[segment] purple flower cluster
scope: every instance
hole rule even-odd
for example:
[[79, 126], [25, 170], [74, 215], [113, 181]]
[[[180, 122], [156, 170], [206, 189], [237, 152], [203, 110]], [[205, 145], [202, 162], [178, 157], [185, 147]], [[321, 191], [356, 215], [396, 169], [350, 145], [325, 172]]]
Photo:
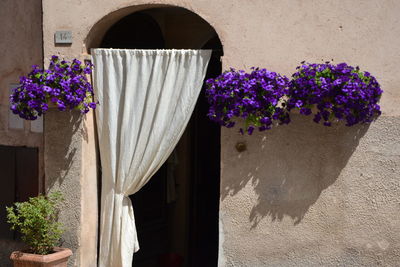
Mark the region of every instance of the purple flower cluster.
[[61, 62], [57, 56], [52, 56], [48, 70], [39, 69], [36, 65], [32, 66], [33, 70], [26, 76], [20, 77], [20, 86], [14, 89], [10, 97], [11, 106], [11, 110], [22, 118], [29, 120], [33, 120], [45, 113], [49, 107], [49, 103], [53, 103], [61, 111], [74, 109], [79, 110], [83, 113], [87, 113], [90, 108], [95, 109], [96, 105], [94, 98], [93, 88], [86, 78], [86, 74], [91, 74], [93, 65], [90, 63], [82, 64], [79, 60], [75, 59], [70, 62], [62, 60]]
[[208, 115], [210, 119], [224, 126], [229, 128], [235, 125], [234, 117], [245, 118], [245, 129], [240, 129], [242, 133], [246, 131], [250, 136], [256, 127], [261, 131], [270, 129], [274, 121], [279, 121], [280, 124], [287, 124], [290, 120], [289, 115], [279, 102], [287, 92], [288, 88], [288, 78], [264, 69], [252, 68], [251, 74], [241, 70], [237, 71], [234, 69], [225, 72], [214, 79], [210, 79], [206, 81], [207, 87], [206, 94], [210, 107]]
[[240, 129], [241, 134], [245, 131], [251, 135], [255, 128], [263, 131], [271, 128], [275, 120], [281, 124], [286, 124], [290, 122], [289, 112], [293, 109], [298, 109], [302, 115], [314, 115], [313, 120], [317, 123], [323, 122], [324, 126], [330, 126], [333, 121], [345, 120], [348, 127], [360, 123], [368, 123], [381, 114], [380, 107], [378, 103], [383, 92], [375, 78], [370, 73], [360, 71], [359, 67], [353, 67], [343, 63], [335, 65], [329, 63], [321, 64], [309, 64], [302, 61], [302, 65], [297, 67], [297, 71], [293, 74], [290, 82], [286, 77], [264, 69], [252, 68], [251, 74], [241, 70], [237, 71], [232, 69], [213, 79], [206, 80], [207, 88], [206, 93], [210, 107], [208, 117], [223, 126], [230, 128], [235, 125], [234, 117], [245, 118], [245, 129]]
[[370, 123], [376, 116], [380, 115], [380, 106], [377, 104], [381, 97], [382, 91], [376, 79], [367, 72], [360, 71], [359, 67], [353, 67], [343, 63], [336, 65], [331, 64], [327, 62], [324, 64], [311, 64], [302, 62], [302, 65], [297, 67], [297, 71], [293, 74], [289, 86], [289, 91], [286, 104], [289, 111], [294, 108], [299, 109], [301, 114], [306, 115], [314, 114], [314, 121], [317, 123], [322, 122], [326, 126], [330, 126], [332, 121], [345, 120], [348, 127], [359, 123]]

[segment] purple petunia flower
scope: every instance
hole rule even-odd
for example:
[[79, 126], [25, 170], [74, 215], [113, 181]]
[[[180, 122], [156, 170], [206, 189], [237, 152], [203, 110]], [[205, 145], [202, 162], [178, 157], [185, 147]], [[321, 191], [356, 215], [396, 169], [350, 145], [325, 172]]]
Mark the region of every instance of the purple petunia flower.
[[308, 115], [312, 114], [310, 107], [315, 107], [319, 110], [314, 116], [314, 122], [319, 123], [322, 119], [324, 126], [330, 126], [333, 120], [345, 120], [347, 127], [359, 123], [369, 123], [377, 116], [381, 114], [380, 108], [377, 104], [381, 97], [382, 91], [376, 79], [367, 72], [363, 72], [357, 67], [350, 66], [345, 63], [334, 65], [328, 62], [324, 64], [314, 64], [304, 63], [296, 68], [297, 72], [292, 75], [292, 79], [289, 84], [288, 96], [285, 104], [289, 111], [294, 108], [300, 109], [300, 113], [304, 115]]
[[57, 105], [59, 110], [68, 110], [77, 109], [84, 113], [88, 112], [89, 108], [96, 109], [96, 102], [93, 101], [93, 89], [91, 85], [87, 80], [85, 74], [91, 74], [92, 64], [86, 64], [82, 66], [80, 60], [74, 59], [71, 63], [64, 60], [60, 62], [58, 56], [52, 56], [51, 61], [47, 70], [39, 69], [37, 65], [32, 66], [32, 71], [26, 76], [20, 78], [20, 86], [14, 89], [10, 97], [10, 109], [24, 119], [33, 120], [45, 113], [48, 109], [48, 103], [52, 102]]
[[288, 87], [288, 79], [274, 72], [271, 72], [265, 69], [252, 68], [252, 72], [248, 73], [242, 70], [237, 71], [233, 69], [227, 71], [215, 78], [206, 81], [207, 87], [206, 95], [210, 106], [208, 115], [210, 119], [221, 125], [229, 128], [235, 125], [235, 118], [240, 117], [245, 119], [245, 129], [239, 129], [242, 134], [246, 131], [250, 136], [256, 127], [261, 131], [270, 129], [274, 119], [281, 124], [286, 124], [290, 122], [289, 114], [286, 110], [280, 107], [282, 97], [287, 93]]

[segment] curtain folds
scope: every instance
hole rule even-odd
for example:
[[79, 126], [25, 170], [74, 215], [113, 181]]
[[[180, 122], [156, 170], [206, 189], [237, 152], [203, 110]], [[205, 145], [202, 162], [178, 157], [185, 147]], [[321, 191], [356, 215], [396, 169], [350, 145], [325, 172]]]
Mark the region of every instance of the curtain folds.
[[96, 110], [96, 116], [99, 145], [102, 168], [102, 183], [101, 202], [99, 267], [106, 267], [131, 266], [133, 255], [139, 248], [136, 232], [134, 214], [131, 201], [128, 196], [136, 192], [143, 187], [168, 158], [183, 133], [192, 113], [202, 86], [203, 81], [211, 54], [211, 50], [136, 50], [114, 49], [93, 49], [91, 53], [94, 66], [94, 89], [100, 104]]

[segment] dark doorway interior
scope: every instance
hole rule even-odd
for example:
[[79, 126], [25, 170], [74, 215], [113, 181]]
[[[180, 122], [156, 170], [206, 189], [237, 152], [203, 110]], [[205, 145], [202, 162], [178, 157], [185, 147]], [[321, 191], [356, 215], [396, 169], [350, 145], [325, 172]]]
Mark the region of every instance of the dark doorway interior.
[[[139, 192], [131, 196], [134, 209], [140, 249], [134, 256], [134, 267], [171, 266], [188, 266], [192, 267], [203, 266], [211, 267], [217, 266], [218, 258], [218, 234], [220, 178], [220, 127], [210, 121], [207, 117], [208, 106], [203, 88], [187, 128], [171, 157]], [[217, 35], [210, 25], [193, 13], [181, 8], [158, 8], [134, 13], [124, 18], [111, 27], [104, 37], [100, 48], [156, 49], [182, 49], [186, 48], [201, 49], [212, 49], [213, 53], [207, 70], [206, 79], [215, 77], [221, 73], [222, 66], [220, 59], [222, 55], [222, 45]], [[198, 36], [208, 36], [206, 40], [197, 43], [193, 41]], [[196, 29], [202, 32], [196, 33]]]
[[[190, 247], [191, 255], [188, 266], [217, 266], [218, 260], [219, 207], [220, 185], [220, 127], [208, 119], [207, 115], [209, 106], [206, 99], [204, 85], [191, 118], [190, 131], [192, 131], [192, 155], [191, 196], [190, 237]], [[214, 37], [206, 43], [203, 49], [213, 49], [213, 53], [209, 63], [205, 80], [216, 77], [221, 74], [222, 66], [220, 59], [222, 51], [222, 47], [218, 37]]]
[[157, 22], [149, 15], [141, 12], [138, 12], [125, 17], [112, 26], [105, 35], [102, 41], [101, 48], [139, 49], [164, 49], [164, 41], [162, 32]]

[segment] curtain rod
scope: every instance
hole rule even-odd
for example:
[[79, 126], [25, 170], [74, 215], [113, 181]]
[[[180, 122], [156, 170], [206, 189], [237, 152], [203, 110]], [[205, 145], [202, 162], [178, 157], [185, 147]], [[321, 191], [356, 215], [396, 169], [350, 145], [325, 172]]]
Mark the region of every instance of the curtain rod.
[[[223, 49], [173, 49], [176, 50], [211, 50], [213, 52], [222, 52], [221, 57], [223, 54]], [[84, 60], [91, 60], [91, 54], [89, 53], [82, 55]], [[171, 49], [139, 49], [142, 50], [173, 50]], [[100, 49], [110, 49], [108, 48], [98, 48]], [[96, 49], [97, 49], [97, 48], [93, 48]], [[112, 49], [114, 48], [109, 48]]]

